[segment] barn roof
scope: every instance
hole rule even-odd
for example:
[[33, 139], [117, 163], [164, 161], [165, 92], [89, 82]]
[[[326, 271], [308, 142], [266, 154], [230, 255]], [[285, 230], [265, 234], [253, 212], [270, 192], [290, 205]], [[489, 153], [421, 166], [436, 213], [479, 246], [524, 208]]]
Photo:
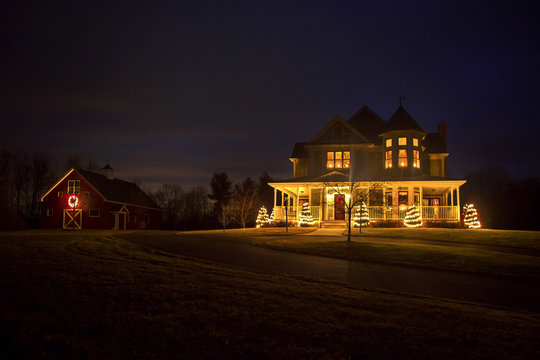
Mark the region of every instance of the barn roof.
[[76, 170], [80, 175], [102, 195], [108, 201], [159, 209], [159, 208], [151, 198], [134, 183], [114, 178], [112, 180], [103, 175], [84, 170]]

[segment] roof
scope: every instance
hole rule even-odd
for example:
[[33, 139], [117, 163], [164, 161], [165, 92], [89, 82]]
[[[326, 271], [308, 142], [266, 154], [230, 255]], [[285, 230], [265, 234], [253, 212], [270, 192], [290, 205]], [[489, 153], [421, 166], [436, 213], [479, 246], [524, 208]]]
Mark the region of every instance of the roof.
[[422, 142], [423, 146], [427, 149], [425, 151], [428, 153], [447, 153], [447, 149], [446, 144], [444, 139], [440, 134], [436, 133], [428, 133]]
[[308, 143], [304, 142], [300, 142], [295, 144], [293, 151], [291, 155], [291, 158], [306, 158], [308, 157], [308, 153], [305, 147], [305, 145]]
[[[348, 123], [344, 120], [338, 115], [320, 131], [309, 141], [310, 144], [317, 143], [342, 143], [345, 141], [348, 143], [354, 142], [355, 143], [364, 143], [369, 142], [369, 140]], [[342, 129], [341, 134], [329, 133], [331, 129], [335, 129], [339, 127]], [[331, 139], [326, 139], [324, 138], [330, 134]], [[348, 139], [344, 138], [347, 136], [351, 137]]]
[[420, 126], [401, 105], [399, 107], [384, 127], [383, 132], [386, 132], [396, 130], [414, 130], [426, 133]]
[[109, 180], [106, 176], [88, 171], [84, 170], [75, 170], [108, 201], [158, 209], [160, 207], [143, 191], [134, 183], [118, 179]]
[[380, 142], [379, 141], [378, 135], [382, 132], [385, 125], [385, 121], [378, 115], [368, 107], [364, 105], [354, 114], [347, 120], [349, 124], [368, 139], [374, 143]]

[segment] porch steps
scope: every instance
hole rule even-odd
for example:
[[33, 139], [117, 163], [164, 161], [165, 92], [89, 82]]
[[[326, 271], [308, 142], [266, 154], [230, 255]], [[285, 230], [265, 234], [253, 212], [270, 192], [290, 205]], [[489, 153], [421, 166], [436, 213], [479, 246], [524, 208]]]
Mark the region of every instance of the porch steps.
[[345, 220], [326, 220], [322, 222], [321, 227], [324, 228], [344, 228], [346, 227], [346, 223]]

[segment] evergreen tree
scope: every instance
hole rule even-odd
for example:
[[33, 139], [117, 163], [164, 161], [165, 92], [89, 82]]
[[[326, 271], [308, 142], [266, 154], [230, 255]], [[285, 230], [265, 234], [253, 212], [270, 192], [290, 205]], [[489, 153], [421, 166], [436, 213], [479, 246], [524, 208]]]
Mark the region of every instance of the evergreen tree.
[[310, 209], [308, 202], [305, 202], [303, 205], [302, 211], [300, 215], [299, 222], [300, 226], [306, 227], [309, 226], [313, 226], [315, 223], [312, 217]]
[[269, 224], [273, 224], [275, 219], [275, 208], [273, 208], [271, 214], [269, 218]]
[[414, 228], [421, 227], [422, 225], [422, 218], [418, 209], [415, 205], [411, 205], [408, 209], [405, 216], [404, 223], [405, 226], [410, 228]]
[[366, 227], [368, 226], [370, 222], [369, 217], [369, 212], [365, 202], [362, 202], [361, 206], [355, 208], [354, 223], [353, 222], [354, 227]]
[[468, 204], [464, 206], [464, 207], [465, 214], [464, 223], [467, 228], [472, 228], [476, 229], [481, 227], [481, 225], [478, 219], [478, 215], [476, 210], [473, 204]]
[[256, 225], [258, 228], [261, 227], [268, 225], [270, 222], [267, 212], [267, 211], [264, 205], [263, 204], [259, 210], [258, 215], [256, 221]]

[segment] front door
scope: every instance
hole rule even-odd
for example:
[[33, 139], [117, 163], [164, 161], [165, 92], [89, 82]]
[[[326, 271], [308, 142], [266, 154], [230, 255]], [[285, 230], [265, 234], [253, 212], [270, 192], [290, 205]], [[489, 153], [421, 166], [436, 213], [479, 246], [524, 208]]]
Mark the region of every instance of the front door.
[[344, 198], [342, 195], [338, 194], [334, 194], [334, 220], [345, 220], [345, 207]]
[[82, 229], [82, 210], [78, 209], [79, 210], [65, 209], [63, 215], [63, 229], [78, 229], [78, 230]]

